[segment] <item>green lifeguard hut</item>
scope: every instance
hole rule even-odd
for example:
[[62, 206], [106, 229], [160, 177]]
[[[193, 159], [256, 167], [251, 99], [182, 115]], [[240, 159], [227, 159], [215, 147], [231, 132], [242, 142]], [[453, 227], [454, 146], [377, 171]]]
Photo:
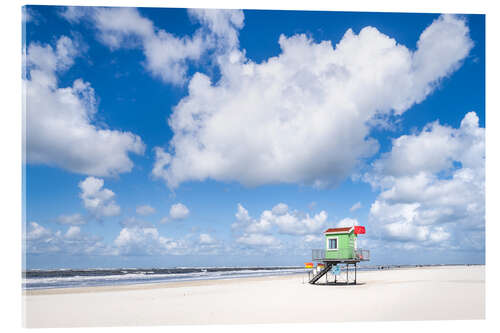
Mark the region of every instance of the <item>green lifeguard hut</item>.
[[[346, 265], [347, 273], [347, 283], [349, 283], [348, 273], [349, 271], [349, 265], [354, 265], [354, 283], [356, 285], [357, 263], [361, 261], [369, 261], [369, 251], [365, 249], [359, 249], [357, 245], [357, 235], [366, 233], [365, 227], [361, 226], [351, 226], [353, 227], [333, 228], [328, 229], [324, 232], [325, 238], [325, 249], [316, 249], [312, 250], [312, 260], [323, 263], [317, 265], [322, 269], [318, 269], [309, 277], [309, 283], [314, 284], [329, 271], [337, 265]], [[338, 281], [335, 278], [335, 283]]]

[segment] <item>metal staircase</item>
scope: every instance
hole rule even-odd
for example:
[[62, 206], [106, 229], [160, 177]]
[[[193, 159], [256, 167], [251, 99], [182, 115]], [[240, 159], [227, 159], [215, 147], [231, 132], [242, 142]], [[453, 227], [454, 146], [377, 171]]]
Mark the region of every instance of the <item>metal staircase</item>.
[[318, 273], [314, 274], [311, 275], [313, 276], [309, 278], [309, 283], [312, 284], [316, 283], [319, 279], [325, 275], [332, 267], [333, 265], [333, 263], [329, 262], [327, 262], [323, 268]]

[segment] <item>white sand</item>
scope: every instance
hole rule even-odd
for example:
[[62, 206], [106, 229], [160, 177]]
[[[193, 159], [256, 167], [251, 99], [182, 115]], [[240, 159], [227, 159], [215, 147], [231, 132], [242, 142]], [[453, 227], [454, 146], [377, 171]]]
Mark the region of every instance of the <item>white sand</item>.
[[186, 282], [145, 285], [42, 290], [25, 292], [25, 327], [125, 326], [134, 325], [283, 323], [351, 321], [469, 319], [485, 319], [485, 303], [484, 266], [457, 266], [448, 267], [398, 269], [367, 272], [358, 272], [358, 285], [342, 286], [332, 286], [303, 284], [303, 275], [194, 282]]

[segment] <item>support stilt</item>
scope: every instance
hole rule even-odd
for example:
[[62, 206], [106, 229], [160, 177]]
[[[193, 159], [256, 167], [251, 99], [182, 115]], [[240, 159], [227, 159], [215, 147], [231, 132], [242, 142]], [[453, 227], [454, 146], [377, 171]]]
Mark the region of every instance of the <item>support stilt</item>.
[[[320, 280], [322, 280], [323, 284], [344, 284], [348, 285], [357, 284], [357, 262], [347, 262], [343, 261], [335, 262], [325, 260], [323, 263], [323, 268], [319, 270], [311, 270], [307, 272], [308, 276], [309, 283], [314, 284]], [[353, 281], [350, 280], [349, 273], [349, 266], [354, 265], [354, 272]], [[334, 276], [333, 281], [330, 283], [330, 279], [328, 279], [328, 272], [331, 271]], [[339, 270], [340, 266], [345, 267], [346, 278], [344, 281], [343, 275], [343, 271]], [[340, 277], [339, 277], [334, 273], [338, 273]], [[325, 276], [324, 280], [321, 279]]]

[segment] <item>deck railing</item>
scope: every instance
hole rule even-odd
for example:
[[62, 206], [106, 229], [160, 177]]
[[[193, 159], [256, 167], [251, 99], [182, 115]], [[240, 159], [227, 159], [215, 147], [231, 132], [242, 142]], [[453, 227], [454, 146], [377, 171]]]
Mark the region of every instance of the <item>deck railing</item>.
[[366, 249], [358, 249], [354, 252], [356, 252], [356, 258], [361, 260], [366, 261], [370, 260], [370, 251]]
[[331, 259], [332, 260], [355, 260], [366, 261], [370, 259], [370, 254], [369, 250], [363, 249], [358, 249], [354, 250], [353, 248], [340, 248], [333, 251], [327, 251], [323, 249], [312, 249], [312, 261], [319, 261]]
[[312, 260], [323, 260], [321, 259], [325, 258], [326, 251], [321, 249], [313, 249], [312, 252]]

